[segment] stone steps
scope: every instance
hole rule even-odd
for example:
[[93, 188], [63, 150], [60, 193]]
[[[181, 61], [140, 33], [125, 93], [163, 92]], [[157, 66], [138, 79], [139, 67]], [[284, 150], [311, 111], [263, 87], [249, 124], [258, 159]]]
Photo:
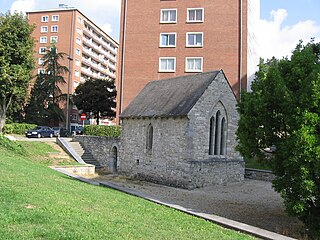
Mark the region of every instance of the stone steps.
[[98, 169], [102, 168], [102, 167], [99, 162], [95, 159], [91, 153], [82, 146], [79, 142], [75, 142], [71, 141], [69, 144], [73, 149], [82, 159], [85, 163], [95, 165], [96, 169]]

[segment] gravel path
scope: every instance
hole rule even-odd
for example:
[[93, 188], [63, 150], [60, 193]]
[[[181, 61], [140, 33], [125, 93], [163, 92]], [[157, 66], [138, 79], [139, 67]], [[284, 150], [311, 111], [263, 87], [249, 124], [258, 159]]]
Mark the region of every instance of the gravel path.
[[280, 195], [273, 190], [270, 182], [251, 180], [247, 179], [242, 183], [234, 183], [226, 185], [219, 185], [191, 190], [180, 189], [151, 183], [142, 181], [138, 181], [110, 175], [101, 175], [95, 180], [102, 181], [106, 180], [123, 187], [136, 190], [153, 198], [166, 202], [179, 205], [196, 212], [200, 212], [217, 215], [241, 222], [264, 229], [292, 237], [301, 239], [301, 233], [303, 226], [296, 218], [288, 217], [284, 211], [284, 206]]

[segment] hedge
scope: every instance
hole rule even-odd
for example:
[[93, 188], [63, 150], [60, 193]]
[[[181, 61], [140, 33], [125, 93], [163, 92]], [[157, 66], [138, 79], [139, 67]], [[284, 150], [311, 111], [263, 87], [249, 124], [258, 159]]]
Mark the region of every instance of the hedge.
[[12, 123], [10, 124], [5, 124], [4, 128], [3, 129], [3, 133], [8, 134], [15, 134], [24, 135], [27, 130], [33, 129], [38, 125], [34, 124], [18, 123]]
[[85, 135], [100, 136], [119, 137], [121, 133], [121, 128], [118, 126], [113, 126], [95, 125], [88, 125], [84, 127], [84, 133]]

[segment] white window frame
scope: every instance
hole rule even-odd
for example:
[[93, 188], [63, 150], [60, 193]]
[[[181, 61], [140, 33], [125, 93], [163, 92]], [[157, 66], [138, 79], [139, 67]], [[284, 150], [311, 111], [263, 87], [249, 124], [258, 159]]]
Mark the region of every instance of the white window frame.
[[[203, 57], [186, 57], [185, 64], [185, 72], [203, 72]], [[200, 58], [201, 62], [200, 69], [191, 69], [187, 68], [189, 67], [188, 61], [191, 60], [199, 60]]]
[[[39, 54], [45, 54], [47, 50], [46, 47], [40, 47], [39, 50]], [[44, 51], [44, 52], [41, 51], [45, 50]]]
[[76, 52], [75, 50], [76, 55], [80, 56], [81, 54], [81, 53], [80, 49], [76, 48]]
[[43, 64], [43, 60], [44, 59], [40, 58], [38, 60], [38, 65], [42, 65]]
[[[176, 57], [159, 57], [159, 72], [175, 72], [176, 70]], [[161, 64], [162, 60], [174, 60], [174, 69], [161, 69]]]
[[[50, 39], [50, 43], [58, 43], [58, 36], [51, 36]], [[56, 41], [53, 41], [53, 39], [56, 39]]]
[[79, 15], [77, 18], [77, 22], [80, 24], [82, 24], [82, 19]]
[[41, 36], [39, 40], [39, 43], [47, 43], [47, 37], [45, 36]]
[[[51, 27], [51, 32], [58, 32], [58, 25], [54, 25], [52, 26]], [[56, 27], [56, 31], [54, 30]]]
[[77, 27], [77, 32], [78, 34], [82, 34], [82, 29], [79, 27]]
[[[187, 32], [186, 35], [186, 47], [203, 47], [203, 40], [204, 42], [203, 32]], [[189, 34], [190, 36], [191, 34], [196, 35], [201, 34], [202, 38], [201, 45], [195, 45], [197, 44], [191, 45], [189, 45], [188, 38]]]
[[41, 22], [48, 22], [49, 20], [49, 16], [47, 15], [43, 15], [45, 16], [41, 16]]
[[[168, 48], [172, 47], [176, 47], [176, 43], [177, 35], [175, 32], [172, 32], [168, 33], [160, 33], [160, 45], [158, 46], [162, 47], [166, 47]], [[174, 45], [169, 45], [169, 42], [168, 45], [163, 45], [162, 40], [162, 36], [164, 35], [169, 35], [167, 36], [172, 35], [174, 35]]]
[[80, 66], [80, 60], [76, 59], [75, 60], [75, 64], [76, 66]]
[[40, 32], [43, 33], [47, 33], [48, 31], [48, 26], [41, 26], [41, 28]]
[[78, 81], [74, 81], [73, 84], [75, 90], [79, 85], [80, 83]]
[[77, 37], [76, 39], [76, 43], [79, 45], [81, 45], [81, 39]]
[[[177, 23], [178, 13], [177, 9], [175, 8], [171, 8], [173, 9], [161, 9], [160, 12], [160, 23]], [[176, 15], [175, 20], [173, 21], [169, 20], [167, 21], [163, 20], [163, 12], [164, 12], [166, 11], [175, 11]]]
[[80, 72], [78, 70], [74, 70], [74, 76], [76, 77], [80, 77]]
[[[187, 20], [185, 20], [189, 23], [200, 23], [204, 22], [204, 8], [187, 8]], [[196, 10], [201, 10], [202, 12], [202, 18], [203, 19], [199, 20], [194, 19], [196, 20], [190, 20], [189, 17], [190, 11], [198, 11]]]
[[58, 22], [59, 20], [59, 15], [52, 15], [52, 20], [51, 18], [52, 22]]
[[39, 68], [37, 72], [39, 73], [37, 74], [42, 74], [40, 73], [44, 74], [45, 73], [45, 69]]

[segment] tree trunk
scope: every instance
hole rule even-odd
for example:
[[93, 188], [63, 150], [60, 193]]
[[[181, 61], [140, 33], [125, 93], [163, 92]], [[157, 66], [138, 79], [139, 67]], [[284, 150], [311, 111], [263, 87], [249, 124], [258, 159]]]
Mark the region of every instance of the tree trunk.
[[96, 122], [98, 126], [99, 124], [99, 118], [100, 120], [99, 115], [100, 115], [99, 112], [96, 114]]
[[5, 124], [6, 120], [6, 113], [8, 109], [10, 104], [11, 104], [12, 96], [9, 96], [8, 101], [7, 102], [7, 97], [5, 96], [0, 96], [3, 98], [0, 98], [0, 133], [4, 132], [3, 131], [3, 128]]
[[6, 118], [6, 116], [5, 109], [2, 109], [2, 107], [0, 107], [0, 133], [4, 132], [3, 131], [3, 128], [5, 124]]

